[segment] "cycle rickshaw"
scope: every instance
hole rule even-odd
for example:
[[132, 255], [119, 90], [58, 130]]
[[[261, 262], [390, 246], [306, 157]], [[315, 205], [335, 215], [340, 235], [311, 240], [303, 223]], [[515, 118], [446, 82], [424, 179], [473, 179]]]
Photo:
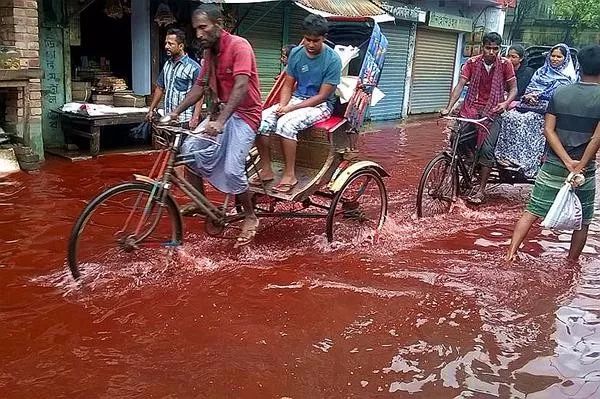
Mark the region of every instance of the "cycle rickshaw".
[[[452, 205], [459, 196], [469, 196], [476, 187], [477, 181], [477, 161], [478, 149], [475, 145], [477, 132], [479, 129], [489, 135], [488, 124], [492, 122], [489, 118], [471, 119], [448, 116], [444, 118], [456, 122], [450, 129], [450, 146], [431, 160], [426, 166], [420, 179], [417, 196], [417, 216], [420, 217], [446, 213], [450, 211]], [[491, 185], [508, 184], [533, 184], [535, 179], [526, 176], [516, 167], [497, 164], [487, 183]], [[551, 46], [529, 46], [525, 51], [525, 65], [537, 69], [543, 65]], [[576, 66], [578, 49], [570, 48], [571, 53]]]
[[[349, 75], [358, 77], [358, 82], [348, 104], [337, 104], [332, 117], [317, 124], [299, 135], [297, 152], [296, 171], [299, 182], [291, 192], [285, 194], [271, 191], [269, 186], [251, 187], [258, 218], [291, 218], [324, 219], [328, 242], [337, 241], [352, 243], [375, 240], [387, 216], [387, 194], [383, 178], [389, 175], [375, 162], [360, 159], [356, 148], [357, 136], [382, 71], [388, 41], [376, 23], [371, 18], [345, 18], [331, 17], [328, 39], [333, 43], [358, 48], [358, 56], [350, 61], [347, 67]], [[194, 133], [178, 127], [160, 126], [155, 140], [162, 148], [148, 176], [135, 175], [135, 181], [125, 182], [105, 190], [89, 202], [74, 225], [68, 245], [68, 265], [74, 278], [79, 279], [82, 268], [114, 264], [117, 269], [124, 263], [158, 258], [157, 251], [169, 253], [183, 242], [183, 222], [175, 191], [175, 187], [201, 209], [205, 232], [212, 237], [233, 238], [236, 228], [244, 217], [234, 197], [226, 196], [220, 204], [206, 196], [201, 188], [195, 186], [185, 179], [179, 168], [190, 162], [178, 153], [185, 137]], [[247, 160], [247, 174], [250, 178], [257, 173], [257, 151], [253, 149]], [[277, 141], [272, 140], [272, 148], [275, 173], [281, 169], [282, 159]], [[264, 106], [276, 98], [277, 85]]]
[[[455, 122], [450, 128], [450, 143], [449, 147], [434, 157], [426, 166], [420, 178], [417, 195], [417, 218], [448, 213], [458, 197], [470, 195], [476, 187], [478, 180], [477, 160], [479, 149], [475, 144], [479, 128], [489, 134], [487, 124], [492, 121], [487, 117], [479, 119], [470, 119], [460, 117], [448, 116], [443, 118]], [[488, 185], [511, 184], [533, 184], [534, 179], [526, 177], [519, 168], [501, 165], [497, 165], [493, 170], [488, 181]]]

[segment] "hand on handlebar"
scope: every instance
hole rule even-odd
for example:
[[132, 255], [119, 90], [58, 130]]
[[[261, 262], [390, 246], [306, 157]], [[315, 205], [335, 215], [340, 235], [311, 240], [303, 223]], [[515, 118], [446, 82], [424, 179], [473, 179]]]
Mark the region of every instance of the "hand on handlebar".
[[500, 102], [502, 103], [498, 103], [492, 110], [493, 113], [502, 113], [506, 111], [508, 107], [508, 103], [504, 102]]
[[222, 133], [224, 128], [224, 124], [218, 120], [214, 121], [209, 121], [203, 133], [210, 136], [217, 136], [217, 135]]
[[445, 108], [441, 110], [440, 111], [440, 116], [444, 117], [449, 115], [451, 111], [450, 110], [449, 108]]

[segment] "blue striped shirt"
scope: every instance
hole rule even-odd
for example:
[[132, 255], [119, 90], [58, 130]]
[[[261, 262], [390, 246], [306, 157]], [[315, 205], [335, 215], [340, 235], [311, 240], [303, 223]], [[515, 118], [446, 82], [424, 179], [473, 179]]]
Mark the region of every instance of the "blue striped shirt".
[[[164, 90], [164, 107], [166, 114], [174, 111], [191, 89], [196, 81], [201, 69], [200, 65], [185, 54], [178, 59], [169, 58], [164, 65], [162, 70], [157, 80], [157, 86]], [[194, 106], [192, 106], [183, 112], [180, 116], [180, 121], [184, 122], [188, 121], [192, 118]]]

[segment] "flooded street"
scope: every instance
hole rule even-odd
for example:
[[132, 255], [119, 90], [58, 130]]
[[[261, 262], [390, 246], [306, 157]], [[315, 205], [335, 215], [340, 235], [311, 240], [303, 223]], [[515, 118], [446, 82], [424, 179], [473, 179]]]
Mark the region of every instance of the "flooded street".
[[506, 264], [503, 260], [513, 228], [531, 189], [525, 186], [495, 188], [484, 206], [473, 210], [460, 202], [450, 215], [421, 220], [415, 218], [416, 187], [424, 165], [444, 146], [441, 128], [430, 122], [409, 125], [403, 130], [387, 126], [374, 126], [381, 130], [361, 136], [361, 153], [383, 165], [392, 176], [386, 179], [389, 198], [389, 216], [377, 246], [338, 249], [327, 244], [324, 221], [298, 220], [282, 222], [260, 234], [250, 247], [233, 251], [231, 241], [207, 238], [199, 221], [185, 219], [185, 243], [174, 266], [164, 269], [151, 261], [128, 266], [109, 276], [102, 275], [81, 289], [75, 285], [67, 272], [65, 260], [69, 231], [86, 202], [101, 189], [149, 170], [155, 155], [113, 155], [76, 163], [50, 157], [41, 172], [16, 174], [0, 180], [0, 398], [409, 398], [600, 398], [600, 214], [596, 218], [580, 265], [570, 265], [564, 261], [570, 237], [533, 228], [518, 263]]

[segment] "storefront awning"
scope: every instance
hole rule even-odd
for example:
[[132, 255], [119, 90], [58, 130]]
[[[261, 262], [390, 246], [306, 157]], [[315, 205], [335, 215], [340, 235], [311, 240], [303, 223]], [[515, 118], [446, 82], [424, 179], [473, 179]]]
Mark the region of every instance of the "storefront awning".
[[378, 5], [380, 1], [360, 0], [297, 0], [295, 4], [314, 14], [320, 15], [326, 17], [333, 16], [356, 17], [372, 17], [377, 23], [393, 21], [396, 19], [389, 14], [382, 8]]

